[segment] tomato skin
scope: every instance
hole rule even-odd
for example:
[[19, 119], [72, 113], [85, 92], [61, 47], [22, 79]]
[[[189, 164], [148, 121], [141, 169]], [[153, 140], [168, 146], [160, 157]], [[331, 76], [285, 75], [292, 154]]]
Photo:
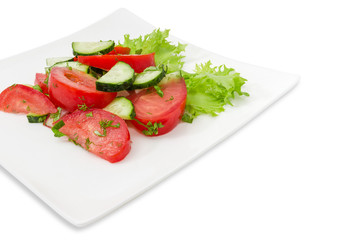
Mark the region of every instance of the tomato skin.
[[47, 77], [47, 75], [43, 73], [36, 73], [36, 77], [34, 83], [34, 84], [39, 86], [42, 90], [42, 91], [44, 94], [48, 94], [48, 86], [49, 85], [45, 84], [45, 81]]
[[106, 55], [84, 56], [78, 56], [78, 60], [80, 63], [105, 70], [110, 70], [118, 61], [122, 61], [128, 64], [134, 69], [136, 73], [141, 73], [146, 68], [151, 66], [155, 66], [155, 61], [154, 57], [155, 53], [150, 53], [152, 54], [140, 55]]
[[20, 84], [16, 84], [9, 87], [3, 91], [0, 95], [0, 111], [16, 113], [32, 113], [42, 115], [58, 112], [55, 106], [46, 95], [30, 87]]
[[139, 92], [131, 94], [128, 98], [133, 102], [135, 109], [136, 115], [135, 119], [130, 122], [140, 131], [147, 130], [146, 127], [138, 123], [139, 121], [145, 125], [150, 121], [153, 125], [155, 122], [160, 123], [165, 127], [158, 128], [158, 135], [151, 135], [153, 136], [157, 136], [165, 134], [169, 132], [177, 126], [180, 121], [184, 111], [186, 102], [187, 91], [185, 83], [183, 79], [179, 79], [179, 80], [162, 85], [162, 89], [164, 96], [161, 98], [153, 88], [146, 89]]
[[95, 83], [97, 79], [83, 72], [73, 69], [71, 70], [67, 68], [61, 67], [53, 67], [50, 74], [49, 85], [49, 93], [50, 97], [55, 104], [70, 112], [72, 112], [77, 109], [82, 105], [85, 104], [87, 107], [102, 108], [106, 106], [116, 97], [117, 93], [97, 91], [96, 88]]
[[129, 54], [130, 52], [130, 48], [126, 47], [119, 46], [115, 46], [114, 48], [115, 49], [110, 52], [106, 54], [109, 55], [125, 54]]
[[[59, 130], [80, 145], [88, 151], [112, 163], [118, 162], [124, 159], [126, 155], [130, 152], [131, 146], [130, 135], [125, 121], [116, 115], [101, 109], [93, 109], [85, 111], [77, 110], [72, 113], [63, 116], [61, 120], [66, 124]], [[100, 125], [100, 121], [113, 121], [112, 125], [120, 124], [118, 128], [114, 127], [110, 127], [106, 128], [106, 136], [102, 137], [95, 135], [94, 130], [103, 133]]]

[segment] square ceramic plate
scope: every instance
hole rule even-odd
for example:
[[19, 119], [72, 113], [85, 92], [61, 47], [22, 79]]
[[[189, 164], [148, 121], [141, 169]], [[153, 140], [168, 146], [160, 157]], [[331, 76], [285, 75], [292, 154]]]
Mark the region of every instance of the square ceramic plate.
[[[224, 64], [234, 67], [244, 77], [249, 80], [243, 90], [249, 92], [251, 96], [235, 100], [235, 108], [228, 107], [226, 111], [215, 118], [207, 116], [199, 117], [193, 124], [181, 123], [170, 133], [160, 137], [148, 138], [138, 133], [133, 129], [129, 129], [133, 143], [131, 153], [120, 163], [112, 164], [97, 157], [63, 139], [55, 138], [50, 130], [39, 124], [28, 124], [25, 116], [0, 112], [1, 133], [7, 137], [1, 139], [0, 164], [20, 181], [69, 222], [77, 226], [83, 226], [91, 223], [111, 212], [144, 192], [196, 158], [236, 131], [285, 94], [297, 84], [299, 77], [297, 76], [246, 64], [223, 57], [189, 44], [186, 50], [186, 60], [185, 70], [191, 71], [196, 63], [211, 60], [215, 65]], [[151, 32], [155, 27], [124, 9], [120, 9], [104, 19], [72, 35], [41, 47], [1, 61], [0, 66], [0, 74], [2, 78], [0, 85], [1, 90], [15, 83], [32, 83], [36, 72], [43, 72], [45, 59], [48, 57], [72, 55], [70, 45], [72, 41], [97, 41], [101, 39], [111, 39], [120, 40], [126, 32], [134, 37]], [[171, 37], [174, 42], [178, 39]]]

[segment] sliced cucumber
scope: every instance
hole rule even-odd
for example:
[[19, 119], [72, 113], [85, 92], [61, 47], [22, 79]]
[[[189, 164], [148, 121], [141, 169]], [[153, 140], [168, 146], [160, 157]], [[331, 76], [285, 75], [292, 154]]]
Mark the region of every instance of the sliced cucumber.
[[50, 69], [54, 67], [70, 67], [77, 70], [82, 71], [86, 73], [88, 73], [89, 69], [89, 66], [81, 63], [79, 62], [73, 61], [69, 61], [71, 62], [60, 62], [55, 64], [51, 67], [50, 68]]
[[155, 68], [157, 69], [147, 69], [143, 72], [137, 75], [133, 84], [133, 89], [138, 89], [147, 88], [156, 85], [162, 80], [165, 75], [165, 71], [164, 69], [160, 69], [162, 70]]
[[107, 106], [103, 109], [114, 114], [115, 114], [123, 119], [128, 120], [133, 120], [136, 114], [132, 102], [130, 100], [124, 97], [117, 97]]
[[105, 71], [105, 70], [93, 67], [90, 66], [88, 74], [96, 78], [97, 79], [101, 78], [103, 75], [107, 73], [107, 71]]
[[75, 55], [86, 55], [84, 56], [93, 55], [102, 55], [110, 52], [114, 49], [115, 43], [114, 41], [110, 40], [109, 41], [91, 42], [74, 42], [72, 43], [73, 53]]
[[100, 91], [111, 92], [115, 92], [125, 90], [129, 88], [132, 84], [134, 79], [134, 70], [127, 64], [123, 62], [120, 61], [115, 65], [104, 75], [99, 79], [96, 82], [96, 89]]
[[34, 113], [29, 113], [27, 116], [28, 122], [31, 123], [41, 123], [45, 121], [48, 115], [47, 114], [43, 115], [33, 114]]
[[49, 67], [53, 66], [54, 64], [64, 62], [73, 61], [74, 58], [72, 57], [56, 57], [54, 58], [47, 58], [46, 61], [46, 65]]
[[158, 85], [162, 85], [172, 81], [177, 81], [182, 78], [183, 78], [183, 74], [182, 72], [184, 71], [177, 71], [175, 72], [164, 75], [166, 76], [160, 81]]

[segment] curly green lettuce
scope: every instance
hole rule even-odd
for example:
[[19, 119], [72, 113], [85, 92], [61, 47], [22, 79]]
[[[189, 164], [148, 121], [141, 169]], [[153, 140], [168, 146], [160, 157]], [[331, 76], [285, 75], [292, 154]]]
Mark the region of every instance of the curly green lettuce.
[[169, 29], [162, 31], [160, 29], [156, 29], [151, 33], [144, 36], [140, 36], [134, 39], [131, 39], [129, 34], [124, 35], [124, 43], [119, 42], [119, 46], [128, 47], [131, 49], [130, 54], [144, 54], [155, 53], [155, 59], [156, 65], [165, 64], [168, 68], [168, 72], [174, 72], [182, 69], [184, 64], [183, 60], [184, 56], [181, 54], [185, 51], [186, 45], [179, 43], [176, 45], [167, 40], [169, 33]]
[[193, 119], [202, 114], [209, 114], [213, 116], [217, 116], [217, 114], [224, 111], [224, 106], [227, 104], [232, 105], [232, 101], [235, 97], [235, 94], [249, 96], [247, 92], [242, 92], [241, 88], [247, 80], [241, 77], [233, 68], [229, 68], [224, 65], [216, 66], [212, 66], [212, 63], [209, 61], [203, 64], [197, 65], [193, 73], [182, 72], [187, 86], [187, 96], [185, 113], [182, 119], [183, 121], [192, 123]]

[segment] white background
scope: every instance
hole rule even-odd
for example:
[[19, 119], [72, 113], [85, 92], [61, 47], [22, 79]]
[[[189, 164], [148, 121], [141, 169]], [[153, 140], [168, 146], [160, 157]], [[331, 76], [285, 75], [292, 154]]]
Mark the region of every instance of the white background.
[[108, 1], [16, 1], [12, 0], [0, 8], [0, 60], [5, 58], [42, 45], [75, 32], [104, 17], [123, 6], [157, 27], [171, 29], [171, 34], [209, 50], [240, 61], [301, 75], [301, 82], [294, 90], [234, 135], [213, 149], [186, 168], [135, 200], [98, 222], [80, 230], [68, 224], [4, 170], [0, 167], [0, 239], [48, 239], [52, 240], [129, 239], [306, 239], [350, 239], [350, 207], [350, 158], [349, 150], [350, 128], [349, 105], [350, 73], [350, 16], [346, 1], [256, 1], [251, 0], [229, 1]]

